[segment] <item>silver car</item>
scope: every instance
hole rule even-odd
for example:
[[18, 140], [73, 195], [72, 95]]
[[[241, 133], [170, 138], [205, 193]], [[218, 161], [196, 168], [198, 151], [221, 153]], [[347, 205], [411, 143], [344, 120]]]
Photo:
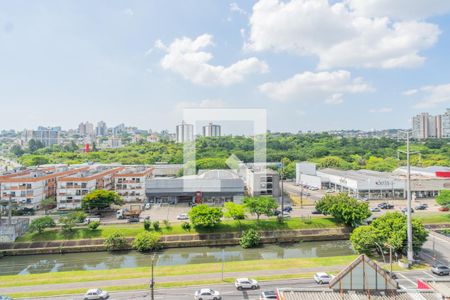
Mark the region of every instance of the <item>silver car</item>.
[[314, 280], [319, 284], [327, 284], [335, 277], [324, 272], [319, 272], [314, 275]]
[[235, 282], [235, 286], [238, 290], [247, 289], [255, 289], [259, 288], [259, 285], [257, 281], [253, 279], [245, 278], [237, 278]]
[[448, 275], [450, 274], [450, 270], [449, 267], [446, 266], [441, 264], [436, 264], [438, 265], [433, 265], [431, 269], [432, 273], [442, 276], [444, 275]]
[[87, 291], [84, 296], [84, 300], [102, 300], [110, 298], [108, 292], [104, 291], [101, 289], [91, 289]]
[[194, 299], [197, 300], [220, 300], [222, 299], [220, 293], [217, 291], [210, 289], [201, 289], [197, 291], [196, 291], [194, 295]]

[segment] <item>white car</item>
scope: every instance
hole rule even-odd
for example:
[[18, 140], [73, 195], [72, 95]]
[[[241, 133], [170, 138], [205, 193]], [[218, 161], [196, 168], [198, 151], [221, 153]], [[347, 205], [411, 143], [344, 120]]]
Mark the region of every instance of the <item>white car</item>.
[[108, 292], [104, 291], [101, 289], [90, 289], [85, 293], [84, 298], [84, 300], [102, 300], [110, 298]]
[[188, 220], [189, 218], [187, 214], [185, 213], [181, 213], [183, 214], [179, 214], [177, 217], [177, 220]]
[[235, 286], [238, 290], [247, 289], [255, 289], [259, 288], [259, 285], [257, 281], [253, 279], [245, 278], [237, 278], [235, 282]]
[[197, 291], [196, 291], [194, 295], [194, 299], [199, 300], [218, 300], [222, 299], [220, 293], [217, 291], [210, 289], [201, 289]]
[[319, 284], [327, 284], [335, 277], [324, 272], [319, 272], [314, 275], [314, 280]]

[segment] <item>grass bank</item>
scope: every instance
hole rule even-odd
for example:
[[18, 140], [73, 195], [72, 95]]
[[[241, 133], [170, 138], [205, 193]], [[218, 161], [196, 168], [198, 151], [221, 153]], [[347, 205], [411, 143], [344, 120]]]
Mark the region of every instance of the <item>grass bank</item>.
[[[0, 288], [52, 284], [58, 284], [107, 280], [115, 280], [137, 278], [148, 278], [150, 271], [150, 267], [141, 267], [137, 268], [127, 268], [107, 270], [78, 271], [58, 272], [37, 274], [0, 276]], [[283, 259], [263, 260], [237, 261], [224, 263], [224, 272], [243, 272], [263, 270], [283, 270], [296, 268], [300, 269], [317, 267], [338, 266], [346, 265], [355, 259], [357, 255], [351, 255], [347, 256], [322, 257], [310, 258]], [[222, 269], [222, 263], [206, 263], [204, 264], [195, 264], [172, 266], [157, 266], [155, 269], [155, 276], [159, 277], [183, 275], [192, 275], [216, 273], [220, 273]]]
[[[179, 223], [166, 227], [161, 222], [161, 228], [160, 233], [164, 235], [176, 234], [199, 233], [211, 233], [236, 232], [252, 228], [256, 230], [265, 230], [269, 231], [278, 230], [308, 229], [321, 228], [331, 228], [339, 226], [332, 217], [315, 217], [310, 219], [292, 218], [283, 223], [278, 223], [275, 218], [261, 220], [258, 222], [255, 220], [244, 220], [239, 223], [236, 221], [225, 221], [212, 229], [202, 228], [194, 228], [189, 231], [184, 230]], [[49, 229], [41, 233], [27, 233], [18, 239], [17, 242], [45, 241], [60, 240], [69, 240], [99, 238], [105, 238], [115, 231], [119, 231], [128, 237], [134, 237], [139, 233], [144, 231], [143, 224], [139, 224], [107, 225], [102, 225], [96, 230], [92, 231], [85, 227], [75, 228], [71, 234], [64, 234], [61, 230], [55, 229]]]
[[433, 224], [450, 223], [450, 212], [442, 212], [438, 213], [417, 213], [413, 214], [413, 218], [419, 219], [420, 220], [425, 224]]

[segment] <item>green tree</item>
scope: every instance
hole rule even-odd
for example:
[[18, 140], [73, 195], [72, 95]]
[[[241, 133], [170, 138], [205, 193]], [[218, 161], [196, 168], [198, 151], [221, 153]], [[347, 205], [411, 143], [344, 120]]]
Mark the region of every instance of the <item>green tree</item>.
[[316, 210], [328, 215], [332, 216], [339, 222], [349, 226], [355, 227], [359, 225], [371, 215], [368, 205], [368, 203], [362, 202], [347, 195], [347, 193], [340, 193], [336, 195], [326, 195], [320, 200], [316, 202]]
[[225, 210], [224, 215], [225, 217], [230, 218], [237, 221], [245, 219], [245, 209], [244, 205], [240, 204], [237, 204], [233, 202], [226, 202], [224, 205]]
[[189, 213], [189, 217], [191, 222], [194, 227], [214, 227], [221, 222], [221, 218], [223, 217], [223, 213], [221, 208], [215, 207], [210, 207], [206, 204], [202, 204], [193, 207]]
[[160, 235], [154, 232], [146, 232], [146, 231], [138, 234], [135, 238], [132, 244], [133, 249], [134, 249], [140, 252], [145, 252], [150, 251], [157, 250], [161, 247], [160, 240]]
[[68, 214], [70, 215], [64, 216], [59, 218], [59, 223], [61, 223], [63, 232], [68, 233], [73, 231], [73, 227], [75, 227], [76, 223], [76, 218], [72, 215]]
[[46, 216], [48, 212], [48, 210], [53, 208], [57, 205], [55, 197], [52, 197], [44, 199], [41, 202], [41, 206], [44, 210]]
[[278, 204], [276, 200], [272, 197], [268, 196], [259, 196], [255, 197], [245, 197], [244, 200], [244, 205], [250, 213], [257, 215], [257, 219], [258, 221], [261, 215], [272, 216], [274, 211], [278, 206]]
[[56, 226], [55, 222], [54, 221], [51, 217], [47, 216], [43, 216], [45, 217], [40, 217], [35, 219], [30, 223], [29, 230], [32, 232], [36, 232], [41, 233], [47, 228], [51, 228]]
[[450, 190], [441, 190], [439, 194], [436, 198], [436, 201], [439, 205], [444, 206], [449, 206], [450, 204]]
[[261, 243], [261, 237], [259, 233], [253, 229], [249, 229], [245, 231], [244, 231], [239, 241], [240, 245], [244, 248], [253, 248], [259, 246]]
[[14, 154], [14, 155], [18, 157], [22, 156], [25, 152], [20, 145], [15, 144], [10, 148], [10, 152]]
[[109, 208], [111, 204], [119, 205], [123, 203], [123, 200], [116, 192], [107, 190], [94, 190], [83, 197], [82, 201], [82, 205], [83, 209], [88, 210], [96, 209], [99, 210]]
[[105, 239], [104, 244], [105, 248], [109, 251], [122, 250], [128, 248], [128, 242], [124, 235], [117, 231], [112, 233]]
[[[398, 212], [391, 212], [381, 216], [375, 220], [369, 225], [356, 228], [350, 236], [350, 240], [354, 249], [359, 253], [364, 253], [369, 254], [388, 250], [391, 246], [394, 252], [406, 254], [407, 250], [407, 220], [406, 216]], [[413, 238], [413, 250], [417, 253], [425, 242], [427, 238], [428, 234], [420, 220], [414, 219], [412, 220]]]

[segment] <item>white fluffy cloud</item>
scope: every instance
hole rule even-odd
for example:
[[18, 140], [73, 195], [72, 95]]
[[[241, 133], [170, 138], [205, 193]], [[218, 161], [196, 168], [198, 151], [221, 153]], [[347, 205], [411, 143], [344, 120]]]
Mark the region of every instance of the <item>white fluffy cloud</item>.
[[431, 108], [436, 107], [440, 105], [446, 105], [450, 104], [450, 84], [444, 84], [442, 85], [431, 85], [422, 87], [418, 89], [410, 90], [403, 93], [408, 96], [419, 95], [422, 99], [412, 107], [420, 109], [425, 108]]
[[237, 12], [241, 14], [246, 15], [247, 13], [244, 9], [240, 8], [238, 4], [234, 2], [232, 3], [230, 3], [229, 7], [231, 12]]
[[181, 110], [185, 108], [223, 108], [226, 106], [224, 101], [219, 99], [202, 99], [204, 100], [196, 101], [186, 101], [178, 102], [176, 105], [176, 110]]
[[450, 10], [450, 1], [446, 0], [347, 0], [345, 1], [349, 8], [359, 15], [366, 17], [389, 17], [395, 19], [407, 20], [410, 19], [423, 19], [435, 15], [444, 14]]
[[332, 72], [306, 72], [298, 74], [284, 81], [276, 82], [271, 82], [265, 83], [259, 86], [259, 90], [270, 98], [281, 101], [285, 101], [295, 99], [302, 101], [306, 101], [316, 99], [324, 100], [326, 104], [338, 104], [343, 102], [343, 95], [347, 93], [359, 93], [373, 91], [373, 89], [369, 84], [364, 82], [361, 78], [352, 78], [351, 72], [341, 70]]
[[[267, 50], [292, 52], [301, 55], [313, 55], [319, 58], [318, 69], [346, 67], [382, 68], [412, 67], [422, 64], [426, 58], [420, 55], [420, 51], [429, 48], [435, 44], [440, 33], [438, 26], [417, 19], [395, 20], [389, 18], [389, 12], [378, 9], [375, 16], [366, 16], [365, 8], [370, 6], [373, 0], [350, 1], [331, 4], [326, 0], [293, 0], [286, 2], [279, 0], [260, 0], [254, 5], [250, 21], [251, 30], [245, 48], [255, 51], [262, 51]], [[408, 3], [421, 2], [418, 0], [407, 0]], [[432, 0], [440, 3], [444, 1]], [[404, 4], [403, 8], [410, 7]], [[394, 11], [396, 6], [392, 5]], [[431, 11], [426, 15], [434, 13]]]
[[164, 69], [172, 71], [180, 75], [184, 78], [196, 84], [213, 86], [215, 85], [228, 86], [243, 81], [246, 75], [258, 73], [264, 73], [268, 71], [268, 67], [266, 63], [254, 57], [237, 61], [233, 64], [227, 67], [219, 65], [212, 65], [208, 63], [214, 56], [210, 53], [201, 50], [207, 47], [213, 45], [213, 37], [207, 34], [203, 34], [195, 39], [191, 39], [186, 37], [175, 39], [168, 47], [159, 40], [155, 42], [155, 47], [163, 50], [167, 53], [161, 60], [160, 64]]

